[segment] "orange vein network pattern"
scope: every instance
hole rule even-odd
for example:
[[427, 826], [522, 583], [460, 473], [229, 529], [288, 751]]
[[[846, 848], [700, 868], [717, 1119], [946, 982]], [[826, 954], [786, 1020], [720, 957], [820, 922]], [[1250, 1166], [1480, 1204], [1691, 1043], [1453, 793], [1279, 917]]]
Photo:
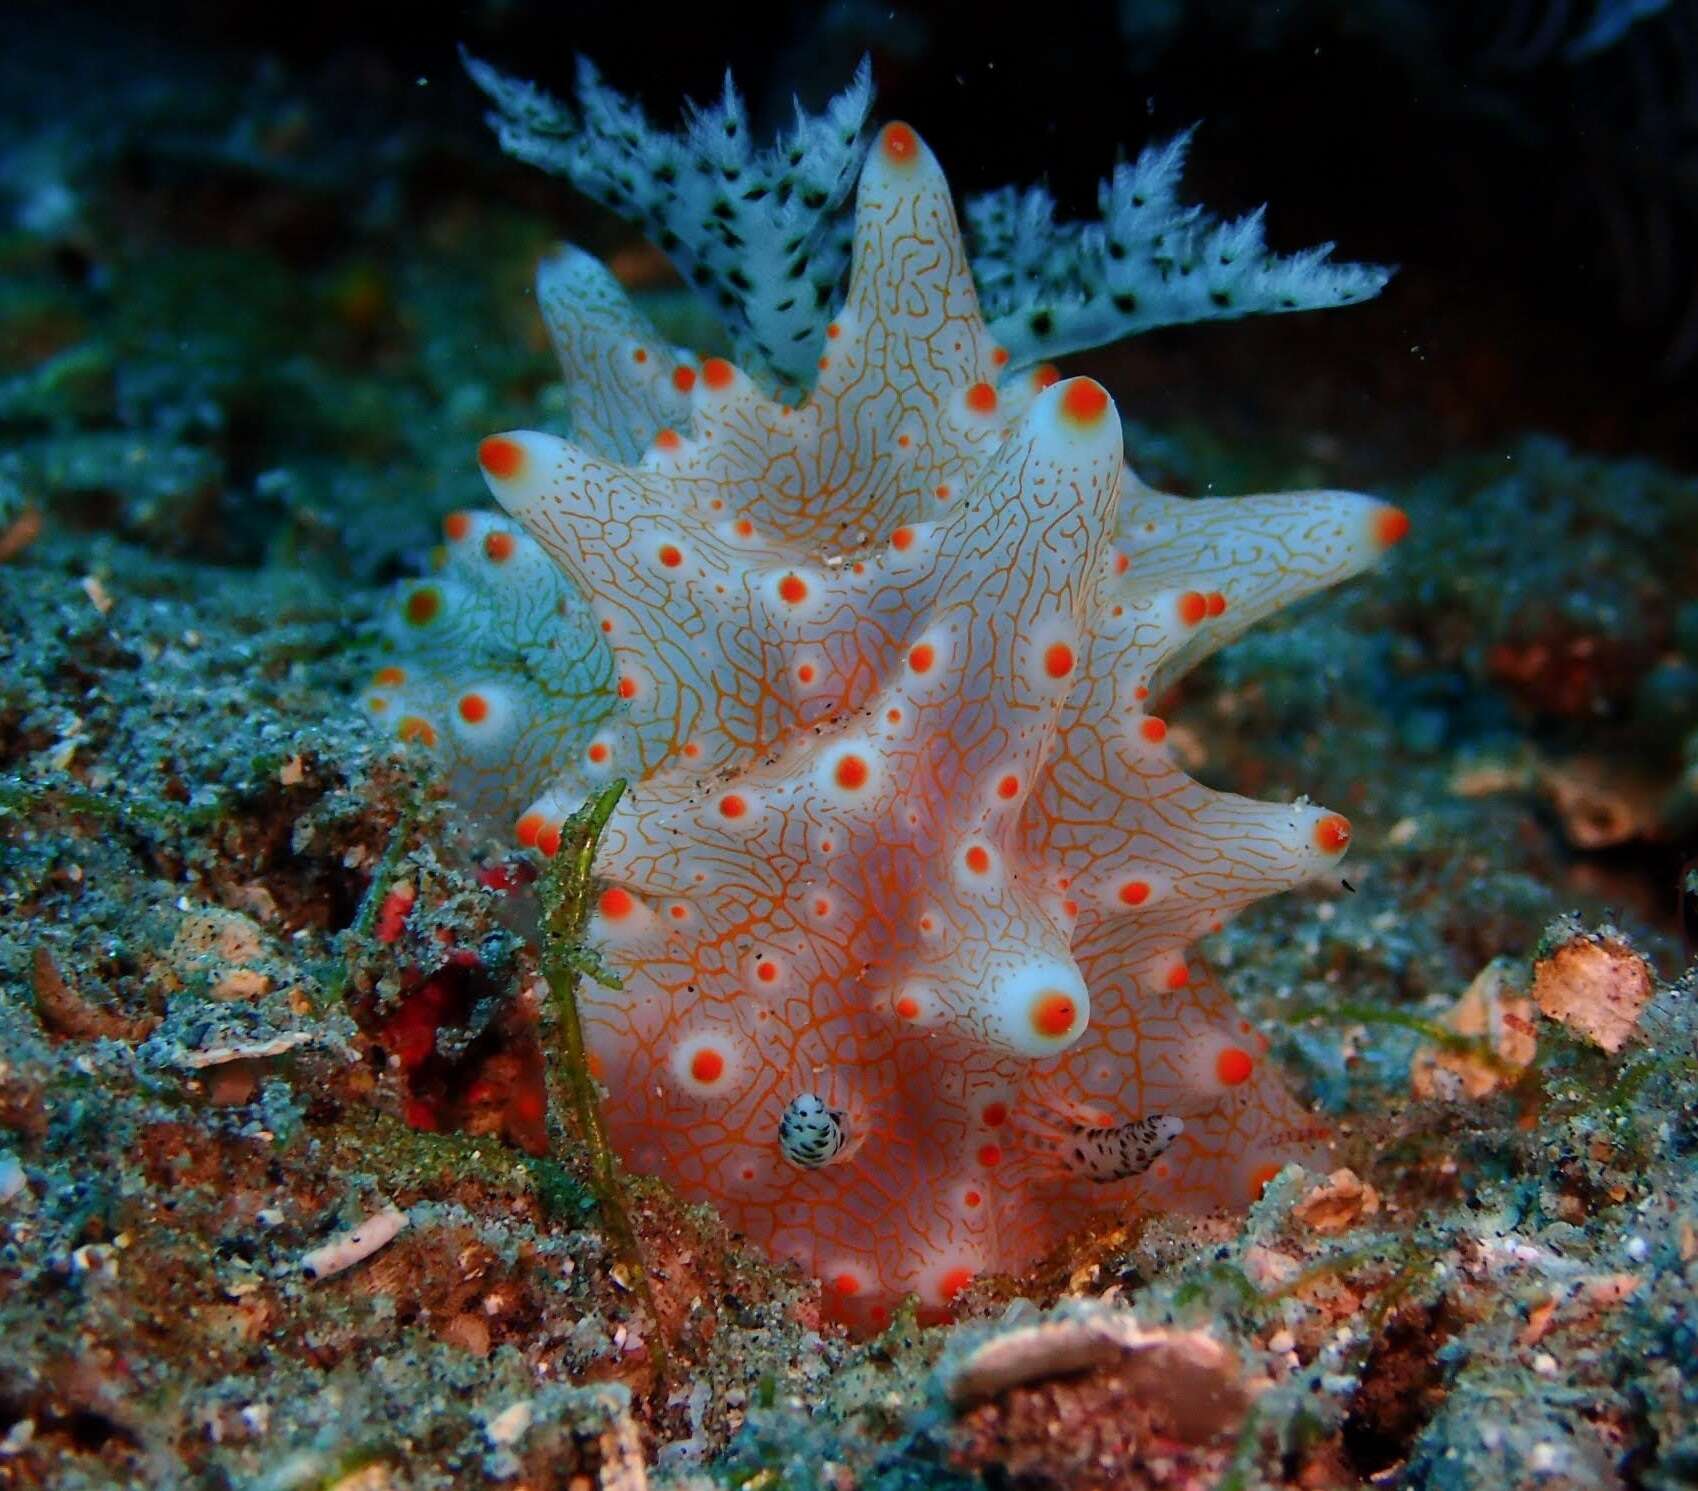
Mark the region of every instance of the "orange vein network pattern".
[[[490, 489], [512, 520], [466, 517], [450, 566], [483, 563], [492, 540], [527, 569], [525, 602], [605, 658], [606, 714], [551, 724], [533, 665], [437, 688], [438, 725], [414, 699], [404, 713], [527, 781], [552, 772], [517, 819], [520, 839], [550, 852], [562, 818], [597, 780], [623, 774], [633, 782], [602, 842], [596, 939], [625, 988], [585, 991], [585, 1015], [615, 1138], [629, 1162], [720, 1206], [735, 1228], [817, 1274], [843, 1314], [876, 1323], [902, 1294], [941, 1309], [975, 1273], [1023, 1266], [1089, 1215], [1108, 1209], [1244, 1205], [1284, 1161], [1315, 1157], [1319, 1133], [1262, 1060], [1264, 1045], [1186, 947], [1246, 905], [1335, 865], [1350, 839], [1345, 819], [1312, 806], [1260, 803], [1205, 788], [1177, 767], [1149, 702], [1180, 672], [1278, 606], [1363, 569], [1403, 533], [1403, 514], [1368, 498], [1332, 491], [1186, 501], [1149, 490], [1124, 465], [1119, 415], [1096, 381], [1014, 369], [984, 328], [944, 175], [912, 129], [892, 123], [877, 138], [860, 179], [850, 290], [824, 341], [815, 388], [799, 408], [778, 404], [724, 360], [692, 364], [657, 342], [594, 260], [570, 251], [543, 267], [541, 296], [572, 384], [578, 443], [528, 431], [490, 437], [479, 451]], [[543, 553], [573, 582], [570, 591], [534, 572]]]

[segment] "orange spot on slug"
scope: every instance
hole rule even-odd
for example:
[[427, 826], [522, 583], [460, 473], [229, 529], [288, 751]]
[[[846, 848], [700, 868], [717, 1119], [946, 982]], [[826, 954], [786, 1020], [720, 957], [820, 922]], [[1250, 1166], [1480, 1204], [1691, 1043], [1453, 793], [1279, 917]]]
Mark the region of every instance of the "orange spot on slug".
[[1339, 815], [1332, 815], [1319, 821], [1313, 831], [1315, 844], [1325, 853], [1339, 853], [1349, 846], [1351, 836], [1351, 825], [1347, 819]]
[[835, 773], [835, 778], [838, 785], [846, 790], [858, 790], [866, 784], [869, 774], [869, 769], [865, 759], [855, 755], [844, 755], [838, 762]]
[[1216, 1076], [1223, 1085], [1236, 1086], [1247, 1080], [1252, 1073], [1254, 1064], [1250, 1055], [1237, 1047], [1227, 1047], [1220, 1051], [1216, 1060]]
[[1071, 1030], [1076, 1020], [1077, 1008], [1073, 999], [1061, 993], [1051, 993], [1040, 996], [1031, 1007], [1030, 1017], [1033, 1028], [1041, 1035], [1052, 1038], [1059, 1038]]
[[1054, 643], [1046, 651], [1044, 657], [1045, 672], [1052, 678], [1064, 678], [1073, 670], [1075, 660], [1072, 648], [1065, 643]]
[[882, 134], [881, 146], [884, 156], [894, 164], [907, 165], [917, 158], [919, 151], [918, 137], [910, 126], [900, 122], [892, 122], [886, 126]]
[[486, 473], [499, 480], [510, 480], [520, 475], [525, 463], [525, 453], [523, 447], [516, 442], [504, 436], [491, 436], [483, 440], [478, 447], [478, 461]]
[[1382, 548], [1391, 548], [1401, 541], [1410, 531], [1411, 521], [1404, 511], [1395, 507], [1385, 507], [1375, 517], [1375, 538]]
[[1075, 378], [1069, 382], [1068, 387], [1062, 396], [1062, 412], [1075, 423], [1088, 426], [1094, 424], [1103, 417], [1109, 406], [1109, 397], [1100, 384], [1090, 378]]
[[948, 1271], [939, 1281], [939, 1292], [945, 1303], [950, 1303], [972, 1283], [974, 1276], [972, 1270], [962, 1267]]

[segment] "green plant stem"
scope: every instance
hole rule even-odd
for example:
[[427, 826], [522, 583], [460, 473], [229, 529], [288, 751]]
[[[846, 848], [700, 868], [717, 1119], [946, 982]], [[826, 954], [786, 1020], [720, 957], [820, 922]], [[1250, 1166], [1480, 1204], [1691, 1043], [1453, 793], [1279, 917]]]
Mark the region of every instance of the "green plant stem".
[[543, 876], [542, 966], [555, 1008], [564, 1077], [575, 1127], [588, 1153], [592, 1180], [611, 1244], [630, 1275], [631, 1287], [641, 1300], [651, 1320], [650, 1353], [661, 1385], [670, 1377], [669, 1355], [662, 1322], [625, 1202], [623, 1174], [607, 1137], [589, 1061], [577, 999], [578, 980], [586, 974], [607, 987], [620, 988], [620, 983], [583, 944], [595, 884], [593, 865], [599, 838], [627, 785], [622, 779], [608, 785], [562, 825], [560, 845]]

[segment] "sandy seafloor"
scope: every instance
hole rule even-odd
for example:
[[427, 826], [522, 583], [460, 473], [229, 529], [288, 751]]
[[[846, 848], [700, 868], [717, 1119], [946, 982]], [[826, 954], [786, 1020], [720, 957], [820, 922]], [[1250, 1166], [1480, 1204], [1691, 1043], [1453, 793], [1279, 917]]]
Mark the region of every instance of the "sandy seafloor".
[[[9, 34], [0, 127], [0, 1486], [383, 1487], [953, 1487], [1328, 1486], [1670, 1488], [1698, 1482], [1698, 988], [1687, 969], [1698, 891], [1682, 879], [1698, 821], [1698, 498], [1678, 371], [1607, 408], [1588, 391], [1539, 400], [1567, 346], [1560, 303], [1527, 331], [1477, 283], [1431, 358], [1384, 359], [1445, 288], [1415, 265], [1377, 307], [1163, 335], [1082, 361], [1120, 397], [1134, 466], [1180, 493], [1332, 485], [1369, 489], [1406, 507], [1414, 532], [1382, 569], [1249, 635], [1189, 680], [1171, 715], [1186, 763], [1210, 783], [1269, 797], [1311, 793], [1357, 826], [1345, 878], [1259, 905], [1206, 949], [1303, 1094], [1339, 1129], [1335, 1177], [1282, 1176], [1247, 1216], [1111, 1218], [1027, 1278], [979, 1280], [948, 1328], [899, 1321], [864, 1343], [821, 1325], [818, 1285], [742, 1249], [713, 1215], [644, 1180], [630, 1194], [672, 1362], [657, 1380], [651, 1322], [607, 1240], [561, 1111], [551, 1022], [517, 992], [535, 981], [524, 874], [440, 793], [425, 754], [374, 737], [354, 708], [393, 581], [422, 564], [444, 512], [480, 497], [470, 451], [486, 432], [545, 421], [560, 402], [526, 282], [539, 250], [567, 231], [612, 256], [639, 289], [662, 283], [657, 261], [557, 184], [500, 159], [447, 56], [428, 84], [363, 52], [286, 60], [112, 28]], [[307, 1278], [307, 1255], [396, 1208], [407, 1227], [344, 1273]], [[381, 896], [404, 878], [427, 910], [392, 942], [376, 937]], [[443, 934], [479, 955], [477, 971], [441, 975]], [[417, 1057], [420, 990], [446, 1022]]]

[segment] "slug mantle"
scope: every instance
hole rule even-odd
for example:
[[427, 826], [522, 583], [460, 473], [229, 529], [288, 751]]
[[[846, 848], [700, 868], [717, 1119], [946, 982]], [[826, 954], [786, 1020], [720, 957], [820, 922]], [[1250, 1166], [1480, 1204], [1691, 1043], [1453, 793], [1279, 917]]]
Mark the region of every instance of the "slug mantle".
[[458, 791], [494, 801], [529, 783], [517, 837], [549, 854], [564, 815], [613, 775], [632, 781], [601, 842], [595, 941], [625, 987], [583, 991], [583, 1013], [612, 1135], [629, 1163], [720, 1207], [737, 1230], [819, 1276], [840, 1313], [876, 1324], [903, 1293], [939, 1310], [978, 1272], [1022, 1267], [1095, 1212], [1246, 1205], [1282, 1163], [1317, 1159], [1323, 1132], [1262, 1060], [1265, 1046], [1187, 947], [1250, 903], [1333, 867], [1349, 845], [1349, 824], [1323, 808], [1257, 802], [1204, 788], [1176, 765], [1151, 702], [1189, 667], [1280, 605], [1362, 570], [1404, 534], [1404, 514], [1366, 497], [1330, 491], [1188, 501], [1155, 493], [1125, 467], [1119, 414], [1098, 382], [1016, 367], [986, 329], [944, 175], [913, 129], [893, 122], [875, 138], [859, 178], [848, 296], [827, 328], [811, 394], [787, 406], [726, 360], [694, 361], [663, 345], [596, 261], [567, 249], [543, 266], [538, 294], [571, 383], [575, 441], [529, 431], [490, 436], [478, 452], [490, 490], [506, 513], [451, 516], [446, 570], [404, 597], [409, 663], [380, 672], [367, 708], [448, 752]]

